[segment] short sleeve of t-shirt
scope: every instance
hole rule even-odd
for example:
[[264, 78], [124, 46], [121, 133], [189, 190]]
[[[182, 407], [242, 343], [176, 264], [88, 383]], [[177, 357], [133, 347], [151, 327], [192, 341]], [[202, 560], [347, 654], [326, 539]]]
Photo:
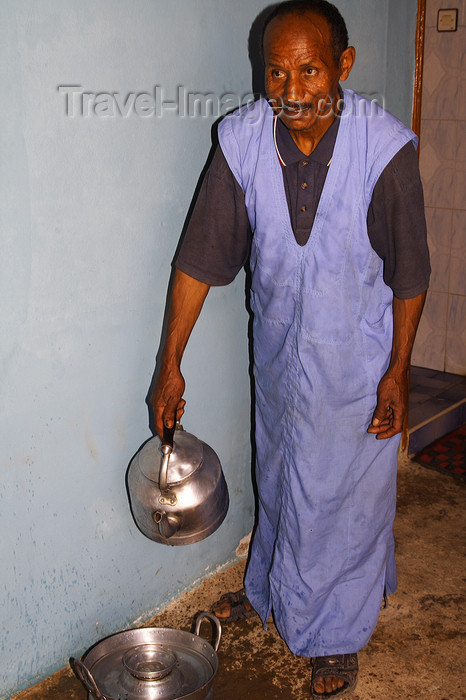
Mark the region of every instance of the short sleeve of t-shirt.
[[251, 232], [243, 192], [233, 175], [220, 148], [217, 147], [210, 165], [205, 175], [175, 263], [177, 267], [190, 276], [211, 285], [227, 285], [232, 281], [246, 262], [250, 250]]
[[384, 280], [398, 298], [411, 298], [423, 292], [429, 287], [430, 268], [423, 194], [419, 171], [418, 160], [413, 144], [409, 142], [400, 150], [386, 167], [375, 186], [367, 218], [368, 232], [371, 245], [384, 262]]
[[[384, 263], [384, 280], [398, 298], [410, 298], [416, 296], [427, 289], [430, 275], [429, 255], [427, 247], [423, 197], [416, 151], [411, 143], [407, 143], [394, 157], [384, 170], [375, 186], [367, 217], [368, 235], [372, 246]], [[231, 282], [248, 259], [252, 236], [242, 190], [232, 173], [220, 148], [218, 147], [203, 182], [176, 261], [176, 266], [187, 274], [210, 285], [225, 285]], [[292, 208], [295, 200], [286, 186], [287, 197], [292, 222], [296, 219]]]

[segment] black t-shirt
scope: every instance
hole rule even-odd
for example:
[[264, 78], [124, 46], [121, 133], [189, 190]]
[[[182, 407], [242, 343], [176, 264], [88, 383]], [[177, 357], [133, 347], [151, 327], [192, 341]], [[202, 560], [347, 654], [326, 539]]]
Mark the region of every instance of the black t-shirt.
[[[384, 280], [398, 298], [411, 298], [426, 290], [429, 282], [430, 270], [422, 187], [420, 179], [417, 155], [412, 143], [408, 142], [394, 157], [384, 170], [376, 183], [367, 216], [367, 227], [370, 244], [384, 262]], [[210, 285], [228, 285], [244, 265], [249, 255], [252, 237], [243, 192], [228, 165], [219, 146], [204, 179], [175, 265], [187, 274]], [[276, 134], [277, 148], [284, 163], [282, 170], [292, 229], [298, 244], [305, 245], [308, 240], [334, 149], [339, 123], [337, 117], [309, 156], [303, 154], [296, 145], [284, 124], [278, 118]]]

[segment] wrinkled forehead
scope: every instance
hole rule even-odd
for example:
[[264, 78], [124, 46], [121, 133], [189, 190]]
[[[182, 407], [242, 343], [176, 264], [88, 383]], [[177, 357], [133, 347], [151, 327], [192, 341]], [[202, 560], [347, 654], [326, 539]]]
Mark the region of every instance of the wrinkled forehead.
[[307, 11], [298, 13], [296, 12], [273, 18], [265, 29], [263, 45], [264, 58], [266, 62], [273, 56], [291, 57], [299, 53], [319, 54], [329, 60], [332, 53], [332, 34], [330, 26], [325, 18], [314, 12]]
[[330, 26], [326, 19], [313, 11], [295, 12], [273, 18], [267, 26], [264, 33], [263, 44], [264, 58], [270, 53], [276, 51], [293, 53], [296, 47], [303, 47], [307, 46], [331, 52], [332, 42], [332, 34]]

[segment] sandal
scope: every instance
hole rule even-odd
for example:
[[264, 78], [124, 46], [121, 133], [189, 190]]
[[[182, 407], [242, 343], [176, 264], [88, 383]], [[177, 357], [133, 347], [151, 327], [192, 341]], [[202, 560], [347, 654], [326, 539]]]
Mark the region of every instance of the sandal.
[[[312, 660], [311, 693], [312, 697], [316, 700], [325, 700], [329, 698], [337, 698], [345, 696], [353, 692], [357, 684], [358, 664], [358, 658], [356, 653], [354, 654], [345, 654], [328, 656], [316, 657]], [[317, 693], [314, 689], [315, 681], [320, 678], [330, 677], [328, 676], [342, 678], [345, 682], [344, 686], [328, 693]]]
[[[236, 592], [229, 592], [221, 596], [221, 598], [212, 606], [211, 611], [214, 615], [216, 615], [222, 624], [250, 618], [257, 614], [246, 596], [245, 588], [244, 588]], [[230, 615], [226, 617], [218, 616], [215, 611], [225, 602], [228, 602], [230, 606]]]

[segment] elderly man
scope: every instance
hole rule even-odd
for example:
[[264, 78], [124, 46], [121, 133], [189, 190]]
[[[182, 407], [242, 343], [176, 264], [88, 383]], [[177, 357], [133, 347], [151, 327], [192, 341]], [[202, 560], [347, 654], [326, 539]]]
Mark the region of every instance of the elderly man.
[[152, 398], [158, 434], [184, 412], [184, 381], [179, 368], [183, 352], [210, 286], [229, 283], [249, 257], [252, 276], [251, 300], [254, 322], [258, 520], [245, 581], [246, 594], [228, 595], [217, 608], [217, 616], [230, 619], [257, 611], [264, 623], [273, 610], [276, 626], [293, 653], [312, 658], [312, 697], [335, 697], [353, 691], [358, 671], [357, 652], [368, 642], [375, 627], [382, 599], [396, 588], [393, 533], [398, 445], [407, 407], [409, 360], [430, 276], [421, 190], [415, 150], [415, 135], [395, 118], [339, 84], [349, 76], [355, 58], [342, 17], [334, 6], [322, 0], [293, 0], [277, 6], [266, 21], [262, 38], [267, 98], [226, 117], [219, 126], [219, 146], [202, 187], [177, 263], [165, 344], [158, 378]]

